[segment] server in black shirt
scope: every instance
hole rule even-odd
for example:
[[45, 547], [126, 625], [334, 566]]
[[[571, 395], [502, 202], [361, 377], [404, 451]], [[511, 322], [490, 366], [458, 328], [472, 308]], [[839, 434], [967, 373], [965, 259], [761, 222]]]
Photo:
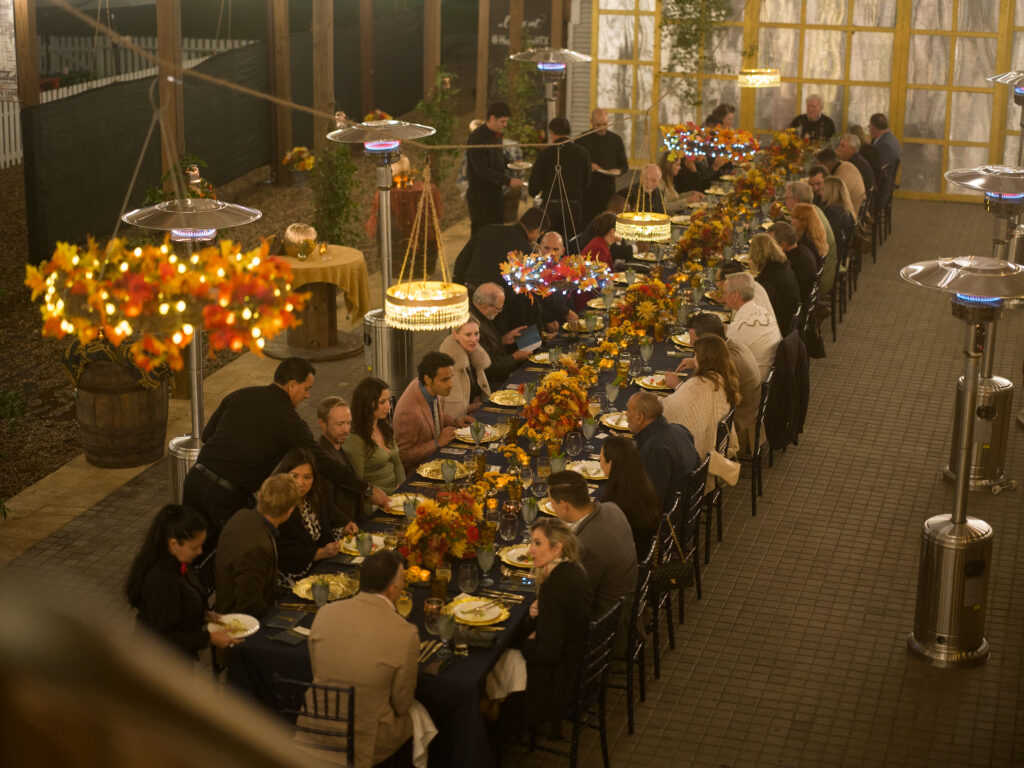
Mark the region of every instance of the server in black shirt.
[[544, 198], [544, 207], [551, 222], [551, 228], [562, 235], [563, 242], [567, 242], [581, 232], [585, 223], [582, 218], [584, 194], [590, 183], [591, 167], [589, 154], [582, 146], [569, 141], [571, 126], [565, 117], [554, 117], [548, 125], [553, 143], [538, 154], [529, 179], [529, 194], [533, 197], [540, 195]]
[[[489, 105], [487, 121], [468, 136], [467, 169], [468, 186], [466, 197], [471, 223], [471, 236], [487, 224], [503, 222], [503, 195], [505, 186], [515, 189], [523, 186], [523, 181], [510, 175], [506, 168], [502, 143], [502, 132], [507, 126], [511, 111], [505, 102], [496, 102]], [[487, 148], [475, 148], [476, 144]]]
[[576, 143], [586, 149], [590, 157], [593, 172], [584, 202], [584, 216], [587, 222], [604, 210], [610, 198], [616, 193], [616, 177], [628, 171], [628, 161], [622, 139], [616, 134], [608, 130], [609, 120], [607, 112], [599, 108], [593, 111], [591, 118], [591, 126], [594, 131], [576, 139]]

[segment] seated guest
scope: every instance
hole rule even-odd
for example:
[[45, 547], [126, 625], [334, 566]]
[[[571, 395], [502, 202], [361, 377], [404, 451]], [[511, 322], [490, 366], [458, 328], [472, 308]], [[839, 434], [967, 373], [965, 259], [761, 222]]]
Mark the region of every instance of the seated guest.
[[444, 412], [448, 415], [457, 418], [473, 412], [483, 404], [483, 400], [490, 395], [491, 390], [485, 374], [491, 363], [489, 356], [480, 343], [480, 325], [474, 317], [470, 316], [461, 326], [454, 328], [451, 334], [441, 343], [440, 351], [452, 358], [454, 375], [451, 391], [444, 399], [443, 404]]
[[[860, 124], [850, 124], [849, 129], [850, 134], [857, 137], [860, 142], [858, 154], [866, 160], [872, 171], [872, 177], [874, 181], [874, 186], [877, 192], [881, 192], [882, 184], [884, 179], [881, 161], [877, 148], [872, 144], [872, 140], [867, 131]], [[882, 196], [880, 194], [876, 196], [876, 200]]]
[[799, 204], [812, 204], [812, 212], [817, 216], [825, 235], [825, 239], [828, 249], [824, 257], [824, 269], [821, 290], [823, 294], [831, 290], [837, 257], [837, 247], [835, 237], [827, 218], [821, 209], [813, 205], [814, 195], [812, 188], [807, 183], [799, 181], [787, 182], [785, 187], [784, 200], [787, 209], [791, 215]]
[[490, 365], [484, 370], [492, 391], [502, 387], [511, 375], [530, 355], [530, 351], [519, 349], [514, 342], [526, 326], [512, 329], [502, 336], [493, 321], [502, 311], [505, 301], [505, 294], [501, 287], [494, 283], [484, 283], [472, 293], [470, 309], [471, 315], [480, 322], [480, 343], [490, 359]]
[[[702, 457], [715, 450], [718, 424], [740, 401], [738, 376], [725, 340], [712, 333], [694, 340], [694, 373], [663, 401], [664, 416], [670, 423], [684, 426], [693, 437], [694, 447], [698, 455]], [[736, 453], [736, 440], [734, 431], [730, 438], [730, 453]]]
[[798, 134], [802, 137], [807, 138], [814, 142], [830, 140], [835, 134], [835, 126], [831, 118], [823, 114], [823, 100], [819, 94], [812, 94], [806, 97], [806, 113], [797, 116], [791, 123], [790, 127], [796, 129]]
[[[359, 593], [349, 599], [328, 603], [317, 612], [307, 640], [314, 684], [355, 688], [354, 754], [356, 768], [368, 768], [385, 760], [401, 750], [408, 752], [408, 758], [394, 765], [411, 765], [413, 725], [410, 709], [413, 705], [418, 672], [419, 636], [415, 624], [405, 620], [396, 612], [395, 603], [404, 588], [404, 569], [401, 557], [390, 549], [369, 555], [361, 565]], [[297, 735], [298, 743], [312, 737]]]
[[693, 155], [681, 156], [681, 164], [674, 177], [673, 185], [677, 193], [696, 191], [702, 193], [710, 187], [713, 179], [717, 176], [720, 169], [728, 163], [728, 157], [723, 155], [718, 156], [709, 164], [707, 160], [701, 156]]
[[841, 179], [847, 187], [854, 211], [859, 211], [866, 194], [864, 181], [859, 170], [854, 164], [842, 160], [836, 151], [829, 146], [816, 153], [816, 158], [821, 165], [825, 167], [830, 175]]
[[[725, 280], [731, 274], [744, 273], [748, 272], [746, 265], [736, 260], [728, 260], [719, 263], [716, 273], [716, 287], [720, 294], [724, 296]], [[767, 292], [763, 286], [755, 281], [754, 286], [754, 301], [774, 316], [774, 310]], [[724, 297], [720, 303], [724, 305]]]
[[837, 239], [837, 247], [848, 249], [849, 245], [852, 240], [857, 217], [857, 211], [854, 207], [845, 184], [842, 180], [835, 177], [830, 177], [825, 180], [823, 193], [822, 208]]
[[674, 503], [676, 494], [685, 491], [690, 473], [700, 465], [700, 459], [693, 445], [693, 437], [686, 428], [679, 425], [671, 424], [664, 418], [662, 400], [651, 392], [644, 391], [632, 394], [627, 403], [626, 413], [629, 430], [634, 436], [647, 475], [655, 486], [660, 507], [663, 513], [670, 511]]
[[457, 419], [443, 412], [440, 402], [451, 393], [454, 376], [454, 362], [450, 356], [438, 351], [430, 351], [422, 358], [418, 366], [418, 377], [409, 384], [396, 404], [393, 420], [394, 434], [397, 442], [402, 463], [407, 474], [414, 470], [417, 464], [454, 439], [456, 426], [462, 426], [475, 420], [466, 415]]
[[[583, 232], [570, 242], [569, 249], [573, 254], [586, 252], [586, 246], [595, 236], [595, 218], [589, 222]], [[636, 251], [635, 246], [629, 243], [617, 239], [609, 245], [612, 265], [618, 261], [624, 261], [632, 257]], [[626, 198], [621, 195], [613, 195], [608, 201], [604, 213], [611, 213], [614, 217], [628, 209]]]
[[258, 493], [256, 509], [241, 509], [232, 516], [224, 527], [219, 543], [215, 565], [216, 593], [215, 606], [218, 613], [240, 612], [260, 617], [272, 608], [278, 597], [277, 585], [278, 557], [276, 542], [279, 527], [286, 522], [300, 498], [295, 481], [287, 474], [275, 474], [264, 481]]
[[279, 536], [277, 545], [279, 569], [281, 573], [296, 579], [306, 576], [315, 562], [337, 555], [339, 551], [338, 537], [342, 534], [353, 534], [358, 532], [358, 527], [353, 521], [341, 526], [337, 512], [331, 505], [326, 484], [320, 481], [315, 472], [315, 461], [307, 449], [295, 448], [288, 452], [275, 469], [275, 474], [287, 474], [294, 480], [299, 492], [299, 499], [295, 511], [279, 528]]
[[809, 168], [807, 182], [812, 189], [814, 205], [821, 207], [824, 183], [824, 179], [829, 176], [828, 170], [823, 165], [815, 163]]
[[351, 462], [342, 447], [351, 432], [352, 420], [351, 410], [347, 402], [339, 396], [329, 396], [320, 401], [317, 408], [318, 422], [321, 432], [318, 443], [349, 479], [350, 487], [342, 488], [336, 485], [332, 487], [332, 503], [338, 514], [338, 524], [350, 530], [358, 530], [358, 524], [362, 517], [364, 499], [370, 498], [374, 504], [382, 506], [388, 504], [388, 496], [386, 492], [364, 482], [357, 474]]
[[749, 261], [752, 268], [756, 273], [756, 282], [763, 286], [770, 299], [776, 321], [782, 335], [788, 333], [795, 314], [800, 306], [800, 289], [796, 278], [783, 251], [769, 234], [759, 233], [750, 238]]
[[207, 522], [201, 514], [187, 507], [171, 504], [160, 509], [150, 525], [141, 548], [132, 562], [125, 589], [129, 604], [138, 611], [138, 623], [155, 633], [175, 647], [197, 660], [200, 651], [211, 645], [218, 647], [228, 647], [242, 641], [232, 639], [228, 631], [207, 632], [207, 622], [219, 620], [219, 616], [207, 610], [207, 601], [191, 564], [201, 552], [206, 536]]
[[[388, 417], [391, 411], [391, 393], [386, 382], [373, 377], [367, 377], [358, 383], [353, 391], [352, 400], [353, 421], [352, 432], [342, 447], [357, 474], [367, 482], [381, 488], [388, 494], [392, 493], [406, 480], [406, 473], [400, 458], [399, 446]], [[368, 499], [364, 504], [363, 515], [368, 515], [372, 508]]]
[[593, 614], [604, 613], [621, 600], [629, 604], [636, 585], [637, 557], [629, 523], [621, 509], [616, 504], [607, 501], [593, 502], [589, 496], [586, 479], [578, 473], [566, 470], [549, 475], [548, 490], [551, 507], [557, 517], [572, 527], [580, 546], [581, 562], [592, 589], [594, 598]]
[[602, 442], [600, 457], [601, 469], [608, 478], [601, 497], [602, 501], [615, 504], [622, 510], [630, 526], [638, 561], [647, 556], [660, 524], [662, 507], [655, 488], [645, 470], [634, 440], [622, 436], [612, 435]]
[[[842, 136], [838, 145], [835, 150], [837, 157], [843, 162], [849, 163], [857, 169], [862, 179], [862, 184], [866, 194], [870, 194], [874, 187], [875, 181], [874, 171], [866, 158], [860, 151], [861, 141], [859, 137], [852, 133], [847, 133]], [[853, 190], [848, 181], [848, 186]]]
[[658, 165], [652, 164], [646, 164], [640, 173], [639, 184], [635, 184], [630, 191], [630, 195], [627, 199], [631, 210], [666, 214], [665, 201], [662, 195], [662, 172]]
[[681, 156], [677, 156], [675, 160], [669, 160], [669, 151], [663, 151], [659, 157], [659, 167], [661, 171], [659, 186], [665, 209], [665, 213], [672, 214], [677, 214], [687, 209], [689, 203], [698, 201], [704, 197], [700, 191], [694, 191], [682, 194], [676, 191], [674, 180], [679, 172], [683, 161]]
[[528, 667], [524, 704], [527, 725], [532, 726], [551, 721], [560, 721], [576, 693], [580, 667], [583, 659], [588, 625], [592, 611], [593, 591], [581, 563], [582, 558], [578, 542], [570, 527], [557, 518], [541, 517], [531, 525], [531, 541], [529, 552], [532, 558], [537, 597], [529, 611], [529, 617], [517, 632], [526, 638], [517, 643]]
[[809, 309], [810, 298], [816, 278], [817, 268], [817, 259], [798, 238], [795, 230], [789, 222], [780, 221], [773, 224], [770, 234], [783, 251], [795, 276], [798, 285], [801, 305], [806, 313]]
[[726, 305], [733, 310], [733, 317], [727, 329], [727, 337], [737, 338], [748, 346], [757, 360], [762, 381], [766, 376], [774, 360], [775, 351], [782, 338], [773, 314], [759, 305], [754, 300], [754, 278], [748, 273], [734, 273], [726, 278], [724, 296]]
[[613, 263], [610, 246], [619, 240], [615, 230], [616, 216], [608, 212], [597, 215], [590, 226], [594, 234], [593, 237], [580, 253], [587, 259], [599, 261], [612, 268]]
[[730, 130], [734, 124], [736, 111], [736, 107], [730, 103], [719, 103], [709, 116], [708, 120], [714, 124]]
[[[557, 331], [560, 325], [566, 322], [575, 322], [579, 319], [577, 314], [569, 306], [567, 299], [556, 291], [541, 299], [545, 326], [549, 332]], [[561, 234], [553, 230], [544, 234], [539, 241], [541, 255], [559, 261], [565, 254], [564, 240]]]
[[814, 256], [817, 270], [823, 266], [828, 255], [828, 246], [824, 230], [813, 205], [809, 204], [797, 204], [791, 213], [791, 224], [800, 243]]
[[[724, 340], [728, 348], [737, 373], [739, 384], [740, 402], [735, 406], [734, 423], [741, 450], [748, 453], [753, 450], [754, 427], [761, 395], [762, 380], [757, 360], [745, 343], [735, 338], [726, 338], [725, 326], [720, 318], [715, 314], [703, 312], [692, 315], [688, 320], [689, 334], [691, 346], [702, 336], [714, 335]], [[682, 360], [677, 368], [678, 372], [693, 371], [696, 366], [694, 358], [687, 358]], [[681, 379], [674, 374], [668, 372], [665, 376], [666, 384], [677, 389]]]

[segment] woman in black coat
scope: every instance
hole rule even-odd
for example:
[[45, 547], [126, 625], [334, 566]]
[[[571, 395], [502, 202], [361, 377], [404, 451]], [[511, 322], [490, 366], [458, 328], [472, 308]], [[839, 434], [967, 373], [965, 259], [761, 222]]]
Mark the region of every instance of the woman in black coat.
[[167, 505], [158, 512], [130, 569], [126, 587], [126, 595], [131, 606], [138, 611], [138, 622], [193, 658], [197, 658], [200, 651], [208, 646], [228, 647], [241, 641], [231, 638], [227, 630], [209, 633], [206, 627], [207, 621], [218, 621], [220, 617], [207, 609], [207, 599], [191, 566], [194, 559], [201, 553], [207, 530], [207, 523], [204, 517], [190, 508], [178, 505]]
[[528, 636], [518, 645], [527, 663], [527, 685], [525, 693], [526, 718], [529, 726], [561, 719], [569, 703], [573, 700], [584, 653], [593, 595], [587, 576], [580, 564], [579, 547], [574, 534], [566, 524], [556, 518], [540, 518], [531, 525], [530, 553], [534, 561], [537, 598], [530, 608], [530, 617], [521, 632]]
[[358, 525], [352, 521], [342, 525], [340, 512], [330, 503], [331, 495], [316, 476], [316, 458], [309, 449], [298, 447], [289, 451], [275, 467], [273, 474], [285, 473], [293, 477], [300, 492], [300, 500], [292, 514], [278, 529], [278, 567], [281, 573], [293, 578], [301, 578], [308, 574], [315, 562], [337, 555], [339, 551], [339, 535], [358, 533]]
[[751, 237], [749, 255], [750, 265], [757, 274], [755, 279], [763, 286], [769, 297], [781, 333], [784, 337], [789, 331], [794, 316], [800, 304], [800, 289], [795, 275], [783, 251], [770, 235], [762, 233]]
[[634, 440], [626, 437], [613, 435], [603, 441], [600, 453], [600, 465], [608, 479], [601, 497], [602, 501], [615, 503], [624, 513], [630, 525], [638, 559], [643, 560], [650, 550], [653, 539], [659, 528], [661, 519], [661, 505], [656, 490], [647, 474]]

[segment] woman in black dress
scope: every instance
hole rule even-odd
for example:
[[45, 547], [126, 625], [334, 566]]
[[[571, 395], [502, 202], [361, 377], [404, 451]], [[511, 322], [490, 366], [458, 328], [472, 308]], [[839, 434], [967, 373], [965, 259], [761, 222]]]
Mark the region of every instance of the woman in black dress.
[[209, 633], [206, 627], [207, 621], [218, 621], [220, 617], [207, 609], [207, 601], [191, 564], [200, 553], [207, 534], [207, 523], [204, 517], [190, 508], [179, 505], [166, 505], [158, 512], [130, 569], [126, 587], [126, 595], [131, 606], [138, 611], [138, 622], [195, 659], [206, 646], [229, 647], [241, 641], [231, 638], [227, 630]]
[[582, 663], [593, 598], [592, 588], [580, 563], [579, 547], [575, 535], [565, 523], [555, 518], [540, 518], [531, 525], [530, 554], [533, 558], [538, 597], [530, 607], [530, 618], [524, 623], [523, 634], [527, 635], [519, 647], [527, 663], [527, 685], [525, 693], [525, 709], [528, 726], [559, 720], [574, 697], [579, 671]]
[[316, 477], [316, 458], [308, 449], [297, 447], [289, 451], [276, 466], [272, 474], [288, 473], [295, 481], [300, 491], [300, 500], [292, 514], [278, 529], [278, 566], [281, 573], [296, 579], [308, 574], [315, 562], [337, 555], [339, 551], [338, 536], [358, 532], [358, 527], [353, 521], [341, 526], [341, 516], [331, 503], [331, 494]]
[[769, 297], [781, 333], [784, 337], [789, 331], [794, 316], [800, 304], [800, 289], [795, 275], [784, 252], [770, 235], [762, 233], [753, 236], [750, 241], [749, 259], [751, 267], [756, 273], [756, 281], [762, 285]]
[[613, 435], [602, 442], [600, 461], [603, 472], [608, 478], [601, 500], [617, 504], [623, 512], [630, 524], [637, 553], [638, 561], [647, 557], [652, 541], [660, 525], [660, 505], [656, 491], [644, 467], [634, 441], [626, 437]]

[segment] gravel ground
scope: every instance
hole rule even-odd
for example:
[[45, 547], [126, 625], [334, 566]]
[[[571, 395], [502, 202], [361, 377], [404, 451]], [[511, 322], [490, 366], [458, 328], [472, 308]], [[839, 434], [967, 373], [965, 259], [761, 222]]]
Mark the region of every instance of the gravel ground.
[[[21, 165], [0, 170], [0, 232], [4, 233], [7, 256], [0, 277], [0, 419], [0, 503], [57, 469], [81, 452], [81, 438], [75, 414], [75, 391], [60, 361], [65, 342], [41, 337], [39, 312], [23, 282], [27, 240], [23, 169]], [[224, 233], [248, 247], [256, 246], [260, 239], [276, 232], [280, 237], [289, 223], [311, 220], [312, 194], [306, 189], [271, 187], [267, 165], [218, 188], [218, 198], [262, 210], [264, 216], [256, 223]], [[464, 204], [458, 198], [453, 178], [441, 182], [444, 210], [443, 227], [465, 215]], [[357, 191], [360, 202], [359, 222], [367, 221], [372, 201], [374, 170], [370, 164], [357, 159], [363, 186]], [[358, 239], [350, 244], [364, 251], [371, 272], [379, 270], [375, 238], [365, 236], [361, 225]], [[236, 357], [228, 352], [207, 359], [203, 369], [206, 376]]]

